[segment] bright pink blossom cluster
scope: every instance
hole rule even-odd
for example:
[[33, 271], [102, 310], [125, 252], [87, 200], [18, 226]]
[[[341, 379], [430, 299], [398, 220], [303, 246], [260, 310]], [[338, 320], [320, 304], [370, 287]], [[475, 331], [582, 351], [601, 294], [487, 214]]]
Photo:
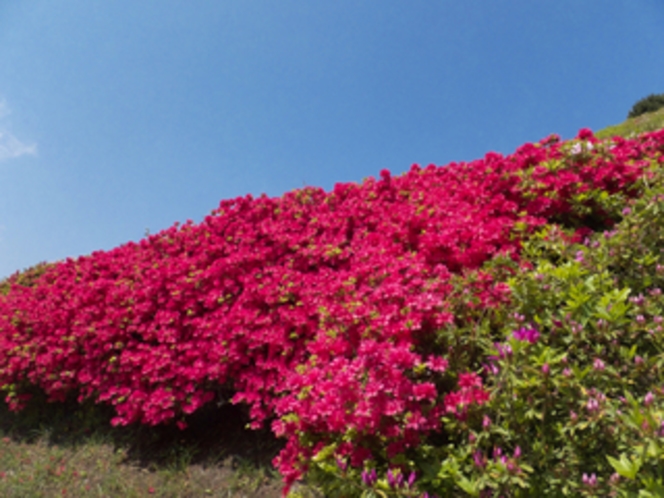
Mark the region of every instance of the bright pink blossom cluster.
[[[115, 424], [183, 422], [183, 417], [226, 392], [233, 392], [233, 401], [248, 404], [254, 427], [272, 419], [275, 432], [289, 439], [276, 464], [290, 483], [303, 472], [302, 462], [320, 447], [304, 444], [302, 435], [328, 435], [328, 441], [352, 432], [359, 444], [340, 444], [338, 456], [358, 466], [371, 455], [370, 444], [362, 445], [363, 438], [388, 441], [390, 455], [418, 442], [421, 435], [441, 429], [441, 416], [447, 412], [463, 416], [466, 405], [487, 400], [481, 377], [473, 373], [459, 374], [459, 390], [441, 393], [436, 380], [447, 374], [445, 359], [421, 349], [422, 339], [455, 319], [448, 299], [451, 289], [450, 276], [481, 265], [500, 253], [518, 258], [521, 238], [546, 222], [573, 216], [571, 199], [586, 191], [627, 192], [654, 158], [662, 162], [664, 133], [652, 133], [633, 140], [615, 139], [610, 147], [601, 147], [590, 131], [581, 131], [573, 149], [555, 137], [521, 147], [509, 157], [493, 153], [478, 161], [412, 170], [396, 178], [384, 169], [379, 180], [370, 179], [361, 184], [339, 184], [330, 192], [308, 187], [274, 198], [249, 196], [226, 201], [200, 224], [177, 225], [140, 241], [53, 265], [31, 286], [13, 285], [6, 296], [0, 296], [0, 382], [12, 407], [20, 409], [27, 386], [39, 386], [55, 401], [71, 392], [115, 406]], [[510, 299], [506, 286], [482, 273], [470, 287], [480, 307], [493, 307]]]

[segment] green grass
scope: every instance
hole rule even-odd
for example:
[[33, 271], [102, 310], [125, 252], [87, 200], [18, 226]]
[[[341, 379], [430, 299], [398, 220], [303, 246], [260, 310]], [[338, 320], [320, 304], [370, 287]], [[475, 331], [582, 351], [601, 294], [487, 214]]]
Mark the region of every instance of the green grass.
[[621, 136], [627, 138], [635, 136], [641, 133], [653, 131], [664, 128], [664, 107], [657, 111], [641, 115], [635, 118], [630, 118], [620, 124], [608, 127], [596, 132], [596, 136], [603, 139], [615, 136]]
[[[173, 426], [148, 427], [144, 426], [113, 428], [109, 423], [114, 413], [107, 407], [88, 404], [81, 406], [74, 401], [54, 404], [38, 398], [20, 413], [10, 412], [4, 403], [0, 403], [0, 496], [21, 498], [66, 496], [81, 497], [236, 497], [275, 498], [281, 495], [281, 479], [269, 463], [283, 445], [268, 430], [254, 431], [245, 429], [246, 417], [240, 408], [228, 405], [222, 407], [210, 406], [190, 418], [190, 427], [182, 431]], [[321, 496], [305, 486], [298, 486], [291, 495], [306, 498]]]

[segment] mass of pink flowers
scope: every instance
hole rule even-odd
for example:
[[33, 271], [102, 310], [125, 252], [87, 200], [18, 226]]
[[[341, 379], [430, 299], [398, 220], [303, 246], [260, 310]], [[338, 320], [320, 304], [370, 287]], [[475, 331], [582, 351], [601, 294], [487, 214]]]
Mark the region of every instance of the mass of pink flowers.
[[[371, 441], [386, 441], [388, 455], [396, 455], [431, 431], [440, 431], [444, 414], [463, 417], [467, 406], [489, 399], [480, 372], [449, 372], [446, 358], [421, 348], [425, 337], [455, 321], [449, 301], [451, 275], [477, 269], [500, 253], [518, 261], [522, 238], [552, 220], [576, 221], [571, 201], [592, 190], [626, 194], [654, 159], [662, 163], [664, 132], [602, 143], [585, 129], [570, 143], [554, 137], [521, 147], [508, 157], [493, 152], [474, 162], [413, 168], [396, 178], [384, 169], [377, 180], [337, 185], [330, 192], [308, 187], [274, 198], [249, 196], [225, 201], [199, 224], [177, 225], [134, 243], [53, 264], [31, 287], [14, 284], [6, 295], [0, 295], [0, 384], [11, 407], [21, 409], [30, 386], [41, 388], [53, 401], [62, 400], [70, 393], [115, 407], [114, 424], [178, 422], [183, 427], [187, 415], [230, 391], [234, 403], [247, 403], [254, 428], [269, 420], [275, 433], [288, 441], [275, 463], [289, 484], [298, 478], [321, 445], [308, 445], [302, 435], [339, 436], [352, 433], [357, 444], [340, 444], [339, 457], [358, 467], [371, 455]], [[468, 287], [480, 307], [493, 307], [509, 301], [509, 287], [480, 272], [481, 278]], [[441, 389], [443, 375], [457, 379], [457, 388]], [[595, 209], [593, 216], [600, 219], [606, 214]]]

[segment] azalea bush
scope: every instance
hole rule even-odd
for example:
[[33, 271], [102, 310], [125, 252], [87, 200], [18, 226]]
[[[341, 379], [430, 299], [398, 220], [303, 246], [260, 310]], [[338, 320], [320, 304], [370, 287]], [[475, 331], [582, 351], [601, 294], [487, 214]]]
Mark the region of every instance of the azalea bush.
[[[268, 423], [287, 445], [274, 462], [284, 477], [286, 489], [305, 474], [332, 496], [479, 493], [561, 489], [555, 481], [545, 484], [532, 477], [559, 469], [550, 453], [559, 440], [549, 432], [548, 422], [569, 425], [556, 401], [554, 415], [533, 401], [512, 409], [513, 400], [536, 399], [545, 392], [596, 400], [603, 415], [613, 394], [591, 376], [563, 376], [558, 357], [565, 351], [570, 371], [601, 359], [608, 373], [614, 357], [584, 350], [595, 340], [587, 326], [596, 316], [556, 310], [566, 292], [575, 297], [585, 263], [576, 259], [587, 245], [594, 235], [624, 227], [631, 206], [658, 185], [664, 149], [664, 133], [651, 133], [629, 140], [600, 141], [584, 129], [568, 143], [554, 136], [522, 147], [508, 157], [493, 153], [480, 160], [438, 167], [416, 167], [396, 178], [386, 172], [361, 184], [338, 184], [331, 193], [309, 187], [274, 198], [249, 196], [226, 201], [200, 224], [177, 225], [135, 243], [50, 265], [28, 282], [11, 277], [0, 299], [0, 384], [11, 407], [21, 409], [36, 388], [56, 402], [71, 394], [115, 407], [114, 424], [186, 424], [188, 416], [206, 403], [227, 401], [246, 404], [253, 428]], [[606, 307], [623, 301], [622, 294], [604, 298], [618, 278], [633, 295], [640, 275], [649, 274], [657, 253], [625, 243], [602, 263], [611, 276], [598, 277], [588, 301], [608, 299]], [[575, 466], [561, 455], [560, 478], [575, 493], [579, 488], [577, 472], [594, 486], [607, 486], [603, 476], [611, 460], [590, 469], [597, 449], [569, 446], [581, 463]], [[585, 428], [593, 438], [621, 422], [633, 439], [641, 437], [640, 428], [631, 427], [625, 409]], [[637, 457], [627, 451], [628, 436], [605, 447], [621, 466]], [[641, 271], [628, 264], [630, 251], [642, 250], [645, 259]], [[564, 343], [563, 332], [581, 327], [579, 343]], [[651, 352], [638, 351], [646, 366], [658, 360], [654, 341]], [[631, 332], [623, 325], [618, 343], [627, 347]], [[560, 275], [572, 250], [575, 269]], [[640, 472], [649, 472], [654, 463], [641, 457]], [[547, 412], [543, 420], [528, 412], [525, 407]], [[635, 404], [645, 392], [630, 388]], [[546, 429], [549, 443], [535, 444]], [[657, 417], [655, 400], [646, 416]], [[547, 362], [533, 365], [533, 354]]]

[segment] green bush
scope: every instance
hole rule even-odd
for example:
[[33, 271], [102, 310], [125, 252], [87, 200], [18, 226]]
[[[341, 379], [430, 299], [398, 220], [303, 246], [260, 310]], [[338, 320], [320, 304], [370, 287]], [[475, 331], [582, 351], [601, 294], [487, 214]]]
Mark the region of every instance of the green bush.
[[441, 462], [431, 478], [431, 489], [448, 497], [462, 490], [469, 496], [638, 496], [664, 496], [664, 423], [663, 358], [664, 268], [660, 257], [664, 248], [664, 189], [658, 186], [641, 199], [623, 208], [625, 217], [615, 230], [593, 235], [585, 244], [569, 244], [563, 231], [551, 225], [530, 242], [524, 250], [533, 264], [533, 270], [516, 274], [509, 282], [514, 294], [513, 319], [504, 325], [503, 339], [486, 350], [492, 399], [464, 428], [468, 439], [449, 446], [444, 457], [440, 449], [430, 448]]
[[628, 115], [628, 118], [632, 118], [648, 113], [656, 111], [664, 106], [664, 94], [652, 94], [636, 102], [633, 106]]

